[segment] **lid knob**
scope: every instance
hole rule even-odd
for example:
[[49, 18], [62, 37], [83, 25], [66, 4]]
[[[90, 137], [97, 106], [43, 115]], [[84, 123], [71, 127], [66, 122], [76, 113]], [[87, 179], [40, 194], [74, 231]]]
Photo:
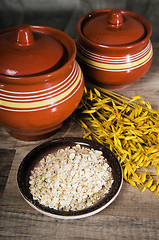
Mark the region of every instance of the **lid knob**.
[[33, 34], [30, 27], [28, 25], [24, 24], [21, 24], [17, 26], [15, 35], [16, 43], [20, 46], [29, 46], [33, 44], [34, 43], [34, 39]]
[[121, 26], [123, 22], [123, 18], [120, 10], [116, 9], [112, 9], [109, 13], [107, 18], [107, 22], [111, 25], [113, 26], [111, 27], [115, 27], [117, 28]]

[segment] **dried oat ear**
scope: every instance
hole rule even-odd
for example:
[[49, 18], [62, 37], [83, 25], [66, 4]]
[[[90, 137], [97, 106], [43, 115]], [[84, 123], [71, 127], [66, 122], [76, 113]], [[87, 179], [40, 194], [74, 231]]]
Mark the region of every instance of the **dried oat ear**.
[[[100, 143], [108, 147], [117, 157], [122, 166], [125, 180], [134, 186], [138, 186], [142, 192], [147, 188], [151, 191], [156, 191], [159, 196], [159, 167], [158, 163], [159, 149], [159, 111], [153, 109], [149, 103], [144, 101], [140, 96], [136, 96], [131, 99], [128, 98], [111, 91], [102, 88], [86, 81], [87, 85], [81, 103], [76, 111], [76, 120], [82, 127], [85, 133], [84, 138], [90, 139], [94, 139]], [[150, 168], [152, 168], [152, 173], [155, 166], [157, 179], [151, 174]]]

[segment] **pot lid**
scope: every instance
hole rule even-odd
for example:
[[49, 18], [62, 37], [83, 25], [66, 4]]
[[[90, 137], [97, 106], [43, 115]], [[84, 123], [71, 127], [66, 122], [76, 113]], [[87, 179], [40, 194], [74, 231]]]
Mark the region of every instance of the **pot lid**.
[[64, 49], [61, 43], [55, 39], [51, 36], [38, 32], [32, 32], [31, 26], [22, 24], [18, 26], [2, 32], [0, 34], [0, 74], [3, 74], [11, 76], [25, 76], [44, 73], [49, 71], [50, 69], [53, 70], [58, 68], [63, 58], [64, 53]]
[[89, 14], [87, 19], [83, 25], [83, 33], [87, 39], [94, 42], [95, 43], [110, 46], [121, 46], [138, 42], [145, 36], [146, 32], [145, 26], [143, 24], [137, 17], [139, 15], [131, 13], [131, 12], [123, 10], [113, 9], [107, 9], [105, 10], [100, 11], [95, 11]]

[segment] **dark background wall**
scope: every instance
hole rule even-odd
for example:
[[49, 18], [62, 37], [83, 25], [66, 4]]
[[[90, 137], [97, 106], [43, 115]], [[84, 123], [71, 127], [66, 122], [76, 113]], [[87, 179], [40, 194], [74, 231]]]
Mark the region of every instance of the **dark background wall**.
[[36, 25], [45, 25], [57, 28], [69, 34], [72, 38], [76, 38], [76, 24], [80, 17], [89, 12], [97, 9], [108, 8], [116, 8], [125, 9], [140, 14], [148, 20], [152, 26], [153, 32], [151, 37], [152, 41], [159, 41], [159, 0], [0, 0], [0, 29], [1, 29], [17, 25], [21, 23]]

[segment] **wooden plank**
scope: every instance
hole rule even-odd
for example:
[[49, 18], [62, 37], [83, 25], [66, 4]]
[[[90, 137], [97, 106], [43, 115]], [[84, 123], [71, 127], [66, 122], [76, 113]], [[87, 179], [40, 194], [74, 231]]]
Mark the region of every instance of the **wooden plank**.
[[75, 239], [83, 239], [87, 240], [89, 239], [93, 240], [102, 239], [142, 239], [150, 239], [157, 240], [159, 235], [159, 220], [152, 218], [130, 217], [129, 216], [125, 217], [117, 215], [113, 216], [105, 214], [105, 215], [98, 214], [91, 217], [79, 220], [70, 221], [64, 220], [59, 220], [53, 219], [37, 213], [32, 212], [28, 213], [28, 211], [11, 209], [10, 210], [6, 209], [1, 215], [1, 219], [3, 222], [3, 230], [1, 234], [2, 239], [37, 239], [39, 238], [51, 240], [53, 236], [53, 239], [64, 239], [68, 240]]
[[[31, 233], [34, 240], [41, 236], [42, 237], [46, 236], [48, 240], [51, 234], [55, 234], [55, 239], [106, 239], [103, 237], [114, 237], [110, 239], [121, 239], [129, 237], [129, 232], [134, 232], [134, 238], [131, 239], [156, 239], [158, 233], [159, 235], [158, 223], [159, 225], [159, 199], [155, 194], [148, 191], [142, 193], [137, 189], [124, 182], [121, 192], [115, 201], [106, 209], [94, 216], [85, 219], [72, 221], [63, 221], [50, 218], [39, 213], [30, 207], [24, 200], [19, 193], [16, 181], [17, 170], [20, 163], [26, 154], [32, 149], [32, 145], [30, 146], [17, 147], [17, 149], [12, 167], [1, 206], [1, 219], [3, 222], [2, 234], [3, 238], [27, 239]], [[139, 237], [138, 233], [142, 236]], [[128, 227], [130, 231], [127, 231]]]
[[[22, 197], [19, 192], [16, 180], [18, 167], [20, 163], [29, 151], [42, 142], [56, 138], [71, 136], [83, 136], [83, 132], [80, 126], [75, 123], [72, 116], [63, 123], [62, 128], [54, 135], [47, 139], [34, 142], [27, 142], [18, 140], [13, 138], [6, 133], [3, 127], [0, 127], [0, 147], [2, 151], [1, 155], [5, 156], [5, 160], [1, 161], [1, 168], [5, 167], [1, 172], [8, 171], [10, 165], [11, 168], [3, 196], [3, 197], [0, 203], [0, 227], [1, 225], [0, 239], [5, 240], [11, 239], [24, 240], [30, 239], [35, 240], [40, 238], [48, 240], [53, 239], [62, 240], [60, 239], [71, 240], [102, 240], [109, 239], [114, 240], [119, 239], [146, 240], [150, 239], [155, 240], [159, 239], [159, 197], [154, 193], [147, 190], [142, 194], [138, 188], [132, 186], [124, 181], [122, 189], [119, 195], [111, 205], [101, 212], [93, 216], [79, 220], [73, 220], [69, 221], [53, 219], [41, 214], [29, 206]], [[128, 97], [132, 97], [136, 95], [142, 96], [145, 100], [150, 102], [156, 110], [159, 106], [159, 50], [158, 52], [159, 44], [154, 44], [154, 59], [151, 67], [147, 74], [138, 81], [115, 91]], [[155, 176], [155, 171], [153, 173]]]
[[3, 195], [3, 191], [4, 192], [7, 181], [9, 174], [10, 170], [13, 160], [15, 152], [15, 150], [4, 149], [0, 149], [0, 199]]

